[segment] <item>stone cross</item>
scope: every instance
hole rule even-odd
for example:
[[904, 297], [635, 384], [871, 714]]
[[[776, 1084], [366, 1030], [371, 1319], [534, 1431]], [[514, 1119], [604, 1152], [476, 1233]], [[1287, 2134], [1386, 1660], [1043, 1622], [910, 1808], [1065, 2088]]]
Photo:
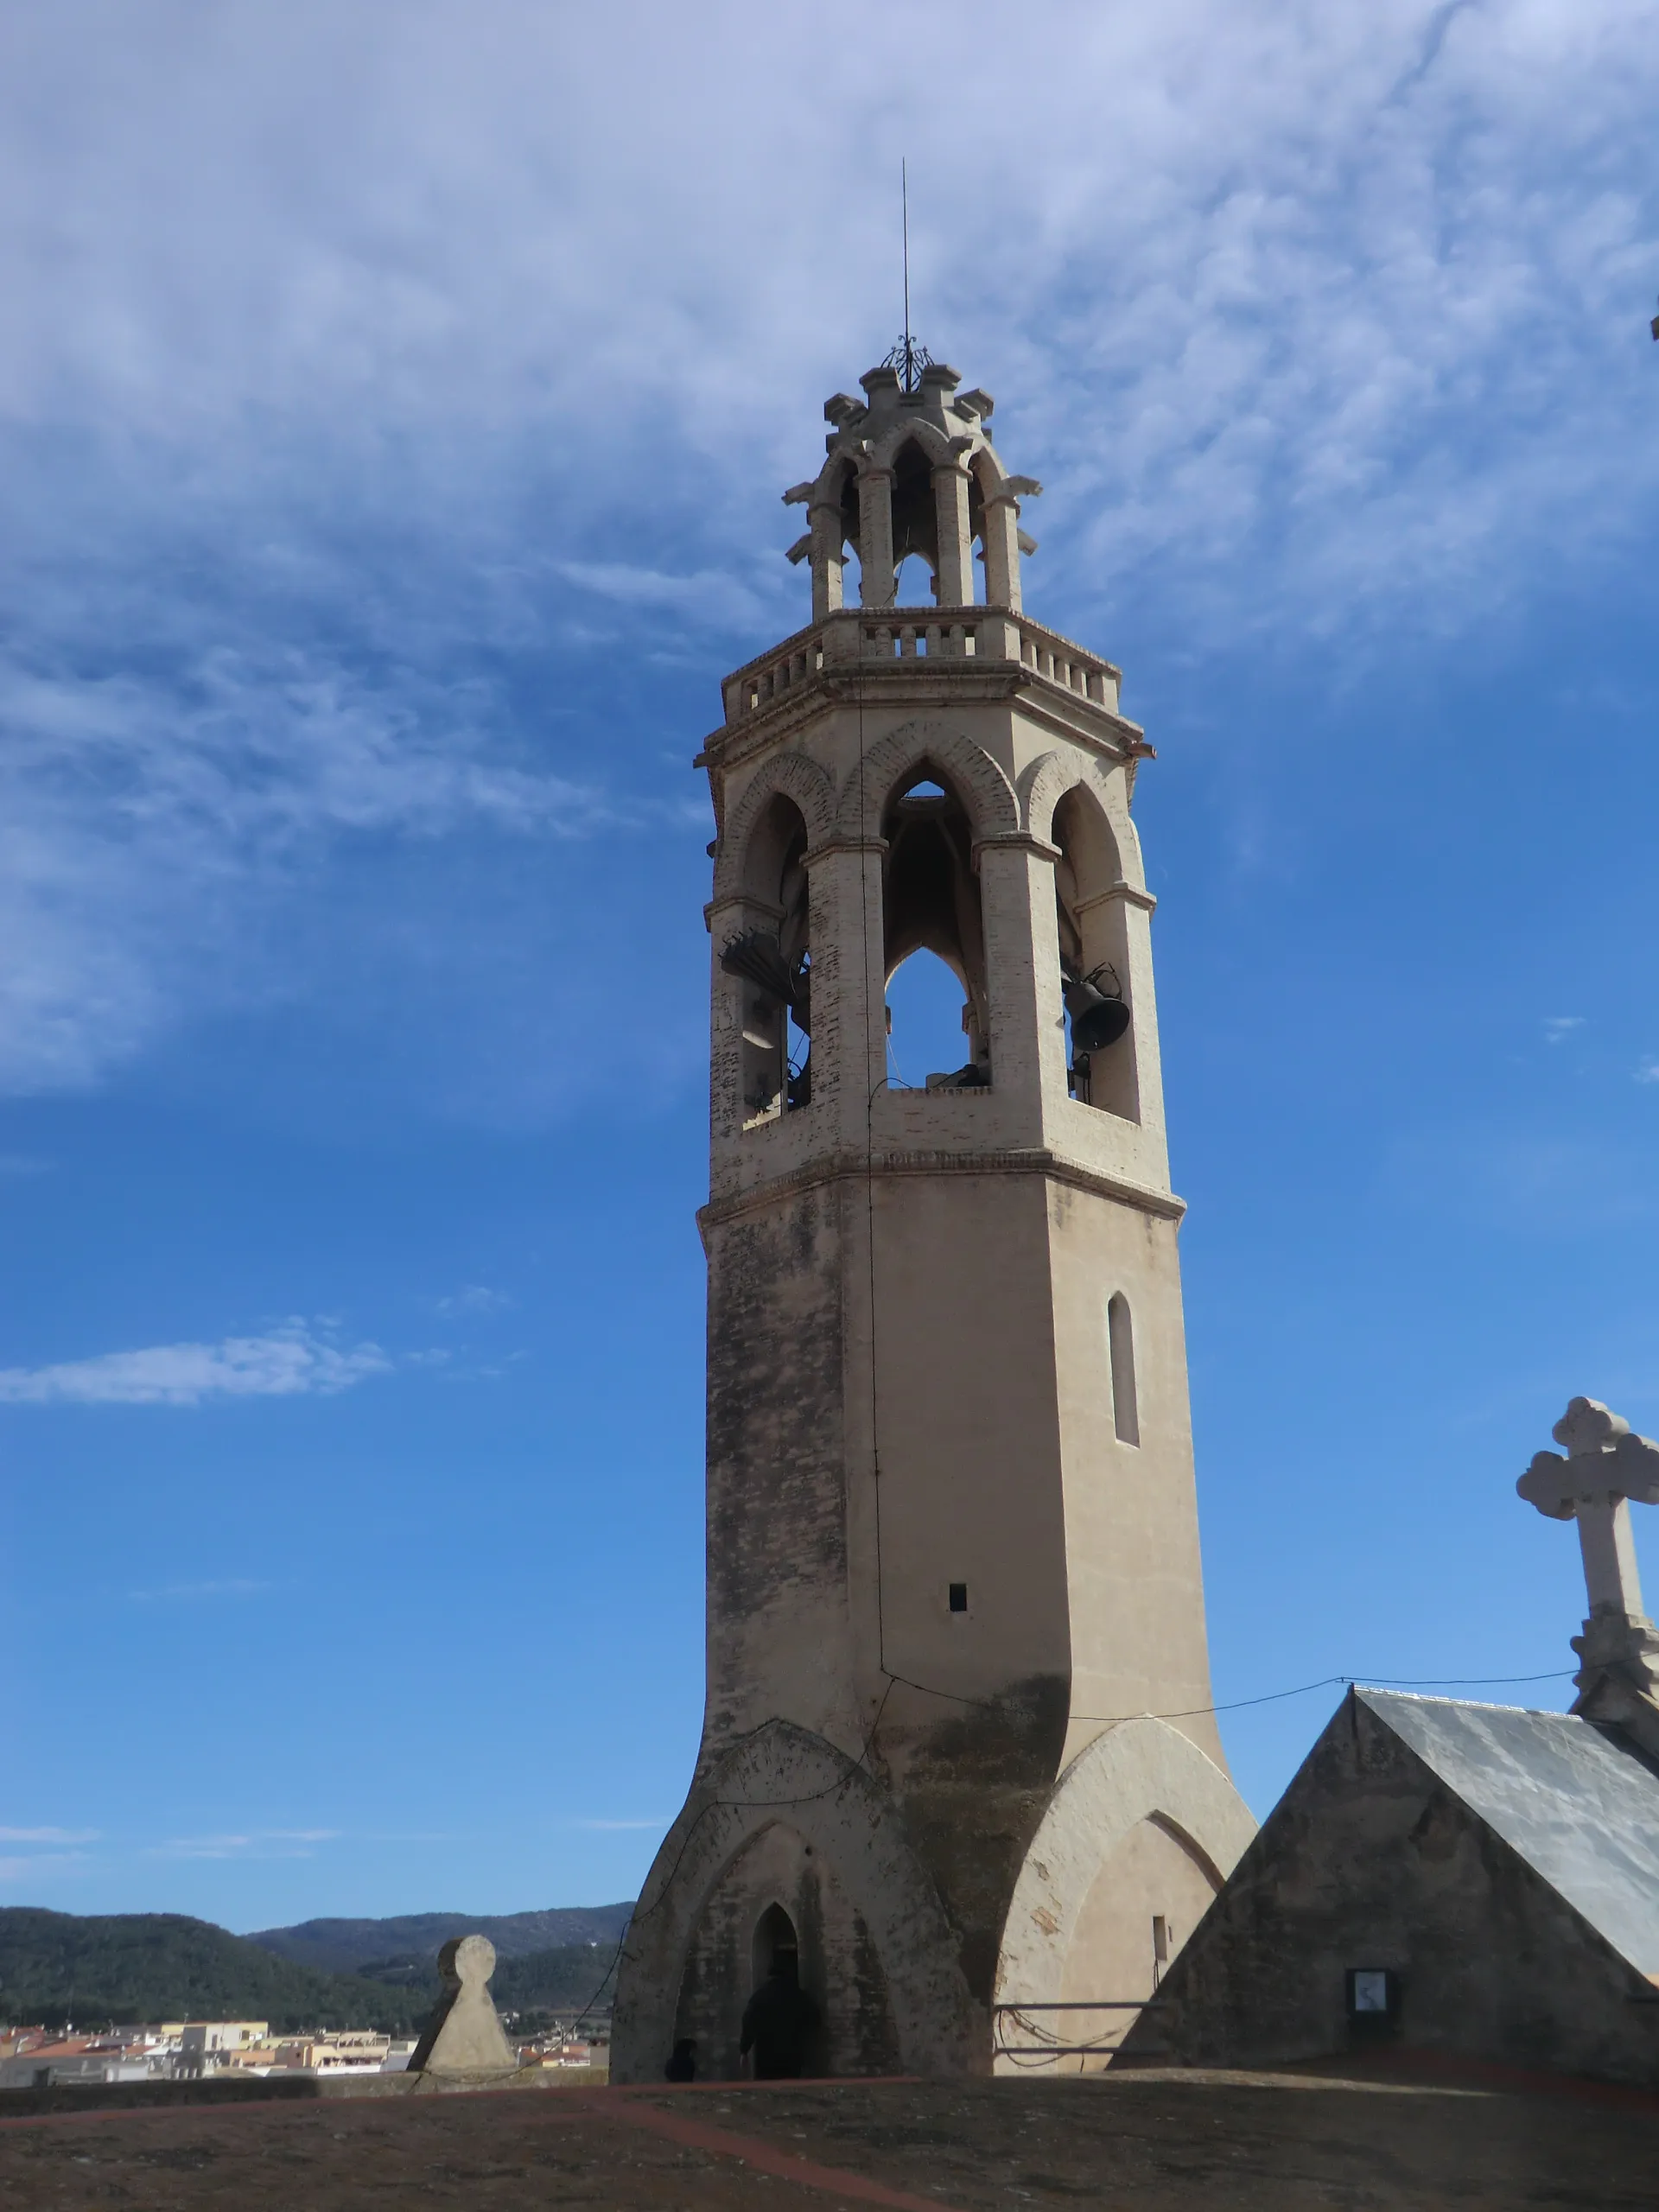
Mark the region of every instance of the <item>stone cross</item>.
[[1577, 1520], [1591, 1615], [1611, 1611], [1634, 1620], [1644, 1616], [1627, 1500], [1659, 1504], [1659, 1443], [1631, 1433], [1628, 1423], [1599, 1402], [1576, 1396], [1552, 1432], [1569, 1456], [1540, 1451], [1516, 1484], [1518, 1494], [1551, 1518]]
[[1631, 1433], [1628, 1423], [1596, 1401], [1576, 1396], [1552, 1432], [1567, 1454], [1539, 1452], [1516, 1484], [1518, 1493], [1547, 1516], [1578, 1522], [1589, 1609], [1582, 1634], [1571, 1642], [1580, 1660], [1573, 1712], [1592, 1720], [1618, 1723], [1630, 1732], [1651, 1756], [1659, 1759], [1659, 1633], [1644, 1614], [1627, 1501], [1659, 1504], [1659, 1443]]

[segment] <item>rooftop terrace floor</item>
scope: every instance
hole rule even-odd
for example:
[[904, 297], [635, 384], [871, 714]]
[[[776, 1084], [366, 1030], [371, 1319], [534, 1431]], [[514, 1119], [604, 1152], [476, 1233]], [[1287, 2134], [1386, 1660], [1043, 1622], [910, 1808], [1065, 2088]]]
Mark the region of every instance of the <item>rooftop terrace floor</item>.
[[1111, 2208], [1111, 2212], [1392, 2212], [1454, 2206], [1643, 2208], [1659, 2202], [1659, 2102], [1627, 2093], [1541, 2094], [1535, 2088], [1185, 2071], [1140, 2072], [1072, 2081], [701, 2086], [679, 2091], [587, 2089], [49, 2112], [0, 2120], [0, 2206], [79, 2212], [107, 2208], [296, 2208], [306, 2212], [385, 2212], [410, 2204], [478, 2212], [546, 2207], [687, 2212], [861, 2212], [864, 2206], [1005, 2212], [1014, 2207]]

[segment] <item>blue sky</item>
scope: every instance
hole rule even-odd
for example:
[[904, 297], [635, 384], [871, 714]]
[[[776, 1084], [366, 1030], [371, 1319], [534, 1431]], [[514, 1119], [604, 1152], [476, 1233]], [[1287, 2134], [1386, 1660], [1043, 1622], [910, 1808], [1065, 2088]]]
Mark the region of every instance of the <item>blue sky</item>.
[[[911, 162], [913, 299], [923, 340], [997, 397], [1000, 449], [1044, 482], [1027, 605], [1126, 668], [1125, 702], [1160, 749], [1141, 781], [1185, 1280], [1215, 1677], [1224, 1704], [1334, 1675], [1484, 1678], [1560, 1669], [1583, 1605], [1573, 1535], [1520, 1504], [1512, 1482], [1577, 1390], [1659, 1431], [1659, 957], [1653, 582], [1659, 541], [1659, 213], [1652, 155], [1659, 19], [1615, 0], [1225, 7], [842, 8], [321, 4], [60, 4], [0, 21], [0, 1206], [10, 1261], [0, 1297], [0, 1599], [7, 1618], [0, 1897], [77, 1910], [183, 1909], [246, 1929], [319, 1913], [512, 1909], [630, 1894], [683, 1792], [700, 1714], [705, 798], [689, 761], [718, 714], [717, 678], [804, 617], [780, 491], [812, 468], [822, 407], [896, 335], [898, 164]], [[1338, 1695], [1328, 1688], [1225, 1717], [1240, 1783], [1265, 1812]], [[1494, 1694], [1564, 1702], [1562, 1679]]]

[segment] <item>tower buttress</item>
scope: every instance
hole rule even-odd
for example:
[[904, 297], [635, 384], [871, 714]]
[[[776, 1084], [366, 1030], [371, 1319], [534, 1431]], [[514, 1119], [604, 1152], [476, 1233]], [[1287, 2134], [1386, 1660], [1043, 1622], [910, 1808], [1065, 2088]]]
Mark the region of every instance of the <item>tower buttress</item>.
[[[931, 363], [908, 385], [887, 365], [830, 401], [824, 466], [784, 498], [807, 509], [813, 622], [725, 679], [723, 722], [703, 747], [719, 825], [711, 904], [710, 1197], [700, 1217], [708, 1257], [708, 1707], [693, 1787], [646, 1884], [625, 1952], [613, 2053], [617, 2079], [655, 2079], [674, 2040], [694, 2037], [704, 2075], [735, 2074], [743, 2005], [775, 1963], [810, 1988], [821, 2022], [801, 2060], [814, 2073], [989, 2070], [1014, 2005], [1109, 2008], [1049, 2016], [1096, 2044], [1116, 2037], [1249, 1836], [1211, 1713], [1176, 1235], [1183, 1207], [1169, 1187], [1146, 886], [1129, 808], [1145, 738], [1120, 712], [1118, 670], [1023, 613], [1021, 507], [1041, 486], [1006, 471], [989, 439], [990, 397]], [[888, 1068], [887, 988], [918, 952], [942, 960], [963, 994], [963, 1063], [902, 1089]], [[898, 576], [917, 557], [932, 580], [926, 604], [897, 604]], [[858, 605], [845, 604], [849, 551], [859, 563]]]

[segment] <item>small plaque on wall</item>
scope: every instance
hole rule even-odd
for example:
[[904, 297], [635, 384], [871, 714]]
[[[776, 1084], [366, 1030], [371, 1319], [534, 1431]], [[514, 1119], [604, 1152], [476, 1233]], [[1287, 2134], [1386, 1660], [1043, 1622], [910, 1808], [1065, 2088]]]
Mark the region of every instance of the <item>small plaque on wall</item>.
[[1347, 1968], [1345, 1977], [1346, 2011], [1351, 2031], [1359, 2037], [1385, 2036], [1395, 2031], [1398, 2023], [1400, 2005], [1400, 1976], [1394, 1969], [1370, 1967]]

